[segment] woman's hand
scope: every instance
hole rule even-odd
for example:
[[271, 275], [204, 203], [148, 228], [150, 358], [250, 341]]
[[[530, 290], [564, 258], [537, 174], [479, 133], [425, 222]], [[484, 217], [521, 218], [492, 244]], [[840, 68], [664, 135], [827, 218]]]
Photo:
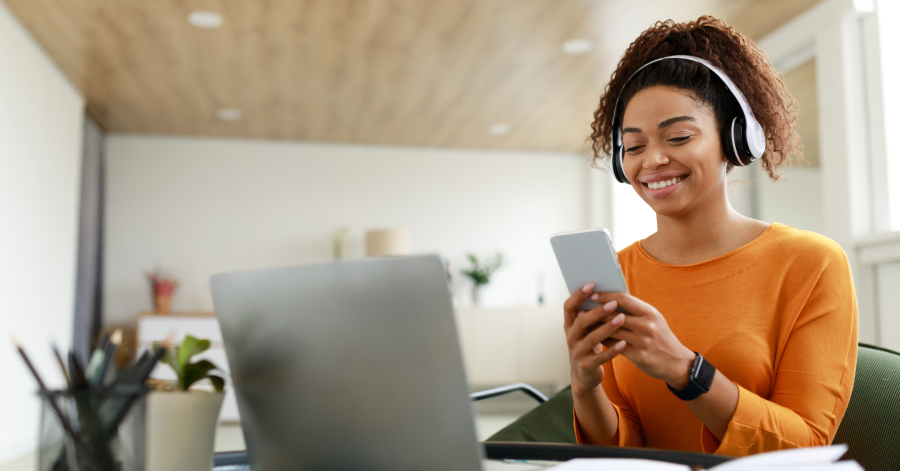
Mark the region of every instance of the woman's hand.
[[628, 294], [616, 293], [594, 293], [591, 298], [602, 305], [600, 309], [604, 312], [597, 317], [611, 316], [618, 305], [632, 314], [626, 315], [622, 327], [608, 335], [613, 339], [605, 341], [605, 345], [610, 345], [617, 340], [626, 341], [626, 346], [622, 351], [623, 355], [645, 373], [655, 378], [663, 380], [674, 389], [681, 390], [687, 386], [691, 366], [696, 356], [694, 352], [683, 346], [670, 329], [664, 318], [656, 308]]
[[[609, 361], [622, 352], [628, 341], [619, 341], [610, 338], [624, 323], [625, 315], [610, 312], [598, 307], [589, 311], [579, 311], [580, 305], [592, 295], [594, 284], [590, 283], [576, 292], [564, 303], [564, 326], [570, 359], [572, 388], [575, 395], [596, 389], [604, 378], [603, 364]], [[608, 349], [601, 351], [598, 346], [604, 341]]]

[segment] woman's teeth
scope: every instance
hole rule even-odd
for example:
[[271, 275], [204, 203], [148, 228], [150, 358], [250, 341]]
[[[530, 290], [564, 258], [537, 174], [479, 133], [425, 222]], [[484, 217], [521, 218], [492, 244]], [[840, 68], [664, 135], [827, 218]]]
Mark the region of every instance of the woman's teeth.
[[654, 182], [647, 184], [649, 188], [654, 189], [661, 189], [679, 182], [684, 179], [682, 177], [675, 178], [663, 181]]

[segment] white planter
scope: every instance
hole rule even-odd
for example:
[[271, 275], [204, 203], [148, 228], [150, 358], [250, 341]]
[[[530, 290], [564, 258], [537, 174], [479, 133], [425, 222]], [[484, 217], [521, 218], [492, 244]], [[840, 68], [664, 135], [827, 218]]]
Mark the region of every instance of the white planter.
[[165, 392], [153, 391], [147, 396], [145, 466], [147, 470], [210, 470], [213, 464], [214, 444], [219, 414], [225, 393], [219, 392], [191, 391], [187, 392]]
[[485, 302], [486, 293], [488, 288], [487, 285], [474, 285], [472, 288], [472, 307], [478, 307], [483, 306]]

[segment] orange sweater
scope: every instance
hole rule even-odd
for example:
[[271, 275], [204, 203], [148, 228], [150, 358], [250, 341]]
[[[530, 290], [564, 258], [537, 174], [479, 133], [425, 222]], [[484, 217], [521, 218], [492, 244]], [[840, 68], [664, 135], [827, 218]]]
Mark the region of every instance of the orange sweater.
[[[687, 266], [666, 265], [651, 258], [637, 242], [617, 253], [631, 294], [655, 306], [664, 316], [676, 337], [688, 348], [700, 353], [739, 388], [738, 404], [721, 443], [682, 401], [669, 392], [664, 382], [648, 376], [621, 355], [606, 365], [603, 387], [618, 413], [619, 446], [660, 448], [740, 456], [779, 449], [830, 444], [842, 418], [850, 397], [855, 373], [858, 331], [858, 311], [849, 264], [841, 247], [824, 236], [774, 223], [752, 242], [716, 259]], [[577, 439], [581, 442], [577, 420], [573, 418]]]

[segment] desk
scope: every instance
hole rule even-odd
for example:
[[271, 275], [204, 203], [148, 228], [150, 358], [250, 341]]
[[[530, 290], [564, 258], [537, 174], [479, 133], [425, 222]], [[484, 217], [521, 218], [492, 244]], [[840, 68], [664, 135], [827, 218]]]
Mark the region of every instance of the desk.
[[[639, 458], [684, 464], [691, 467], [698, 466], [708, 469], [731, 459], [731, 457], [689, 452], [642, 448], [633, 448], [564, 444], [513, 442], [484, 442], [485, 458], [491, 460], [527, 460], [563, 462], [574, 458]], [[250, 470], [245, 451], [216, 453], [213, 470]]]

